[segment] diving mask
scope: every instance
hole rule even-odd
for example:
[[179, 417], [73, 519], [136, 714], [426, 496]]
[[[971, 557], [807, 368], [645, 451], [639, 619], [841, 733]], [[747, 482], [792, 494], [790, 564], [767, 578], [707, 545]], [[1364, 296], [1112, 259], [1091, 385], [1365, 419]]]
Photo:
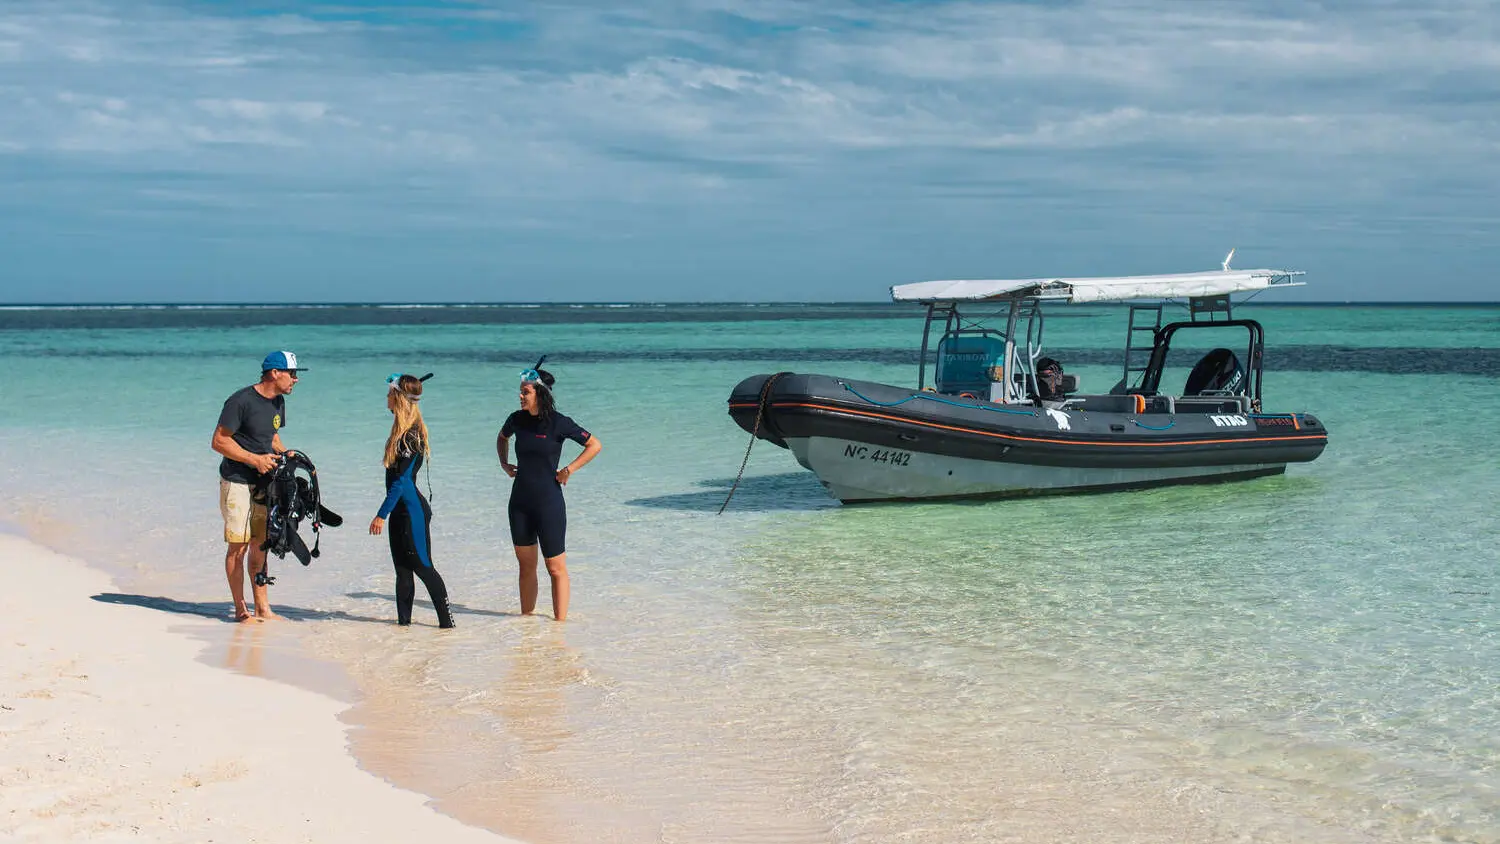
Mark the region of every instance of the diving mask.
[[[421, 396], [412, 394], [401, 389], [399, 385], [399, 380], [403, 377], [403, 373], [392, 373], [387, 378], [385, 383], [389, 392], [394, 391], [400, 392], [403, 397], [413, 402], [417, 402], [421, 400]], [[429, 373], [417, 379], [421, 383], [433, 377], [433, 373]]]
[[530, 383], [543, 389], [550, 389], [543, 379], [539, 371], [534, 368], [523, 370], [520, 374], [520, 379], [522, 384]]

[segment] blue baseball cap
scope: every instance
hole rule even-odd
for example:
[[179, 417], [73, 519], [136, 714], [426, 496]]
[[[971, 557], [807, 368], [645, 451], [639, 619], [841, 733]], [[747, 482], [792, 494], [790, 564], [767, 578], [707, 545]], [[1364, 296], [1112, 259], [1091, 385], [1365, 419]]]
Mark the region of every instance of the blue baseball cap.
[[292, 352], [283, 350], [270, 353], [264, 359], [262, 365], [262, 371], [276, 370], [293, 371], [299, 372], [308, 370], [299, 366], [297, 356]]

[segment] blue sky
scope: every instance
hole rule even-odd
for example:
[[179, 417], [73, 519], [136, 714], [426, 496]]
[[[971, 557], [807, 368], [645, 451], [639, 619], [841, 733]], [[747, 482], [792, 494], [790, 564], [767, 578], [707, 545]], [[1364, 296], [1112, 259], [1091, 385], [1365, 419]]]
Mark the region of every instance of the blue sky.
[[891, 284], [930, 279], [1181, 272], [1212, 268], [1234, 246], [1236, 267], [1304, 268], [1309, 284], [1293, 301], [1500, 300], [1500, 12], [1490, 0], [916, 2], [649, 0], [614, 7], [582, 2], [277, 2], [0, 0], [0, 301], [504, 301], [877, 300]]

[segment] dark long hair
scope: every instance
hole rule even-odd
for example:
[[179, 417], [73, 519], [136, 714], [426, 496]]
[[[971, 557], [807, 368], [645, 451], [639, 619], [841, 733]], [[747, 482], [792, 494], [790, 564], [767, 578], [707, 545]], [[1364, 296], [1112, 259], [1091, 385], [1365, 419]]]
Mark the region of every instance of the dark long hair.
[[555, 400], [552, 393], [552, 389], [555, 379], [551, 373], [542, 369], [537, 369], [537, 374], [541, 378], [542, 388], [538, 388], [534, 383], [533, 387], [539, 420], [544, 423], [548, 423], [556, 411]]

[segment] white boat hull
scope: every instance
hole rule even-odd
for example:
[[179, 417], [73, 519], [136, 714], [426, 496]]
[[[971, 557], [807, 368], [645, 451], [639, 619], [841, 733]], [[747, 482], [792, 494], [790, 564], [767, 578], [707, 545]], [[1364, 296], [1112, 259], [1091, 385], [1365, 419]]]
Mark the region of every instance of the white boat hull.
[[816, 436], [803, 438], [787, 438], [786, 443], [800, 464], [814, 473], [832, 496], [844, 502], [986, 496], [1002, 497], [1061, 492], [1101, 491], [1180, 483], [1210, 482], [1284, 473], [1286, 463], [1131, 468], [1049, 466], [985, 460], [892, 449], [851, 440]]

